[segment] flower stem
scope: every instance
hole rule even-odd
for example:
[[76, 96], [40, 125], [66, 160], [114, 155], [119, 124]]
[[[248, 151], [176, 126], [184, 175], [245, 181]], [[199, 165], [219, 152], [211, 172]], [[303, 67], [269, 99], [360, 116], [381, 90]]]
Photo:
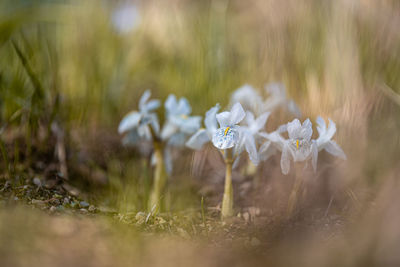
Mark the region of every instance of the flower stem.
[[230, 217], [234, 214], [233, 209], [233, 197], [232, 176], [232, 162], [233, 164], [232, 155], [232, 151], [230, 150], [225, 150], [225, 162], [226, 168], [225, 179], [225, 183], [221, 212], [221, 217], [224, 218]]
[[160, 201], [161, 193], [163, 192], [166, 182], [166, 173], [164, 165], [164, 160], [162, 150], [162, 144], [158, 142], [154, 142], [154, 155], [156, 159], [156, 164], [154, 174], [154, 178], [152, 190], [151, 192], [148, 207], [148, 211], [152, 210], [155, 205], [158, 209], [160, 206]]

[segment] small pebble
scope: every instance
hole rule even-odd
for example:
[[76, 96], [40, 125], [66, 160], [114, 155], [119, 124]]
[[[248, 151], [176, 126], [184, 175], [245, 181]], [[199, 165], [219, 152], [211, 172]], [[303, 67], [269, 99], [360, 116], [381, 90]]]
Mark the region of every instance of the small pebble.
[[95, 206], [91, 205], [90, 205], [88, 210], [89, 212], [93, 212], [97, 210], [96, 209]]
[[53, 213], [58, 209], [54, 206], [51, 206], [50, 208], [50, 212]]
[[63, 204], [69, 204], [69, 200], [66, 196], [63, 201]]

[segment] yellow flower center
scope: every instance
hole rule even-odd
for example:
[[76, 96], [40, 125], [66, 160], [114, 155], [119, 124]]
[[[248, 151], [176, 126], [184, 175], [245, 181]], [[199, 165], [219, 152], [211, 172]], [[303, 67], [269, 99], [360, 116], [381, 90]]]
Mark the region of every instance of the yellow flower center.
[[296, 148], [299, 149], [299, 140], [297, 138], [296, 143]]
[[226, 136], [230, 128], [231, 127], [228, 127], [225, 129], [224, 136]]
[[188, 119], [188, 116], [184, 114], [182, 114], [181, 117], [183, 119]]

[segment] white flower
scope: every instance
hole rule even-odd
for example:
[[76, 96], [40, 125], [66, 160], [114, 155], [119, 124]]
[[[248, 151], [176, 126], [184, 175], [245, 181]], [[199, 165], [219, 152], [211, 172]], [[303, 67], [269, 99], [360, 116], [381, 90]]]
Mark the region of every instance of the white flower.
[[[291, 161], [298, 162], [307, 160], [311, 157], [313, 157], [313, 167], [316, 168], [314, 160], [315, 153], [311, 153], [318, 149], [317, 148], [316, 141], [311, 140], [312, 132], [312, 124], [308, 118], [301, 125], [300, 120], [296, 119], [283, 126], [279, 127], [279, 129], [269, 134], [265, 133], [259, 134], [263, 137], [267, 139], [267, 140], [261, 147], [259, 152], [260, 158], [264, 160], [278, 151], [282, 151], [281, 160], [281, 168], [283, 174], [289, 174], [290, 166]], [[287, 130], [289, 138], [285, 139], [279, 134]]]
[[[230, 112], [224, 112], [217, 114], [220, 107], [219, 104], [207, 111], [204, 122], [206, 129], [203, 128], [197, 131], [188, 141], [185, 145], [190, 148], [198, 150], [202, 148], [203, 145], [211, 140], [214, 146], [221, 150], [232, 148], [234, 148], [233, 153], [233, 157], [239, 158], [240, 153], [245, 149], [249, 154], [250, 159], [256, 164], [258, 163], [258, 156], [253, 136], [248, 129], [236, 125], [241, 122], [246, 115], [240, 103], [236, 103], [232, 108]], [[217, 127], [219, 122], [220, 128]], [[261, 118], [258, 123], [261, 123]]]
[[199, 129], [186, 143], [186, 147], [187, 146], [192, 149], [198, 150], [202, 148], [204, 144], [210, 141], [211, 141], [212, 137], [217, 130], [218, 128], [217, 122], [216, 115], [220, 108], [219, 104], [216, 105], [206, 112], [206, 113], [204, 121], [205, 128], [203, 128]]
[[311, 137], [313, 132], [312, 129], [312, 125], [311, 121], [307, 118], [301, 125], [300, 120], [296, 119], [287, 124], [287, 130], [289, 138], [286, 144], [292, 153], [294, 161], [303, 161], [308, 158], [311, 152]]
[[169, 95], [165, 103], [166, 112], [166, 116], [167, 120], [161, 132], [161, 136], [162, 140], [168, 140], [168, 145], [180, 146], [184, 145], [185, 142], [188, 135], [192, 135], [194, 133], [200, 128], [201, 122], [201, 116], [189, 116], [191, 112], [191, 107], [189, 103], [186, 98], [182, 97], [178, 102], [174, 95]]
[[262, 98], [255, 88], [251, 86], [246, 84], [234, 91], [231, 97], [231, 103], [235, 103], [237, 102], [241, 103], [244, 108], [251, 111], [255, 114], [259, 114], [267, 112], [271, 112], [280, 107], [286, 108], [297, 117], [301, 117], [301, 113], [299, 109], [293, 100], [287, 98], [286, 90], [283, 84], [279, 83], [271, 83], [264, 86], [268, 96], [265, 101]]
[[119, 33], [124, 34], [128, 33], [137, 27], [139, 23], [140, 19], [139, 13], [137, 8], [135, 4], [129, 3], [123, 3], [116, 7], [112, 14], [111, 20], [114, 27]]
[[255, 139], [258, 139], [261, 130], [263, 130], [270, 114], [270, 112], [266, 112], [255, 118], [254, 114], [250, 111], [247, 111], [246, 114], [245, 121], [247, 125], [242, 127], [249, 130], [248, 131], [253, 135]]
[[160, 100], [149, 100], [151, 94], [149, 90], [146, 90], [140, 99], [139, 104], [139, 111], [133, 111], [129, 113], [124, 117], [120, 123], [117, 131], [121, 134], [128, 132], [130, 133], [125, 137], [124, 142], [135, 143], [142, 139], [148, 140], [148, 141], [152, 140], [152, 135], [150, 127], [152, 127], [152, 130], [156, 133], [158, 133], [160, 129], [158, 119], [156, 114], [152, 112], [160, 106]]
[[319, 116], [318, 116], [316, 121], [318, 125], [317, 130], [319, 134], [319, 136], [316, 141], [317, 147], [318, 147], [318, 151], [325, 150], [329, 153], [345, 160], [346, 156], [342, 149], [340, 147], [335, 141], [331, 140], [336, 131], [336, 126], [334, 122], [330, 119], [328, 119], [329, 123], [329, 124], [328, 128], [324, 120], [324, 119]]
[[241, 122], [245, 118], [245, 113], [240, 103], [235, 103], [229, 112], [228, 111], [222, 112], [216, 115], [216, 118], [220, 126], [220, 128], [216, 130], [212, 137], [212, 141], [213, 145], [219, 149], [226, 149], [231, 148], [237, 144], [239, 140], [239, 131], [240, 127], [237, 124]]
[[[311, 140], [312, 132], [312, 124], [309, 119], [305, 120], [302, 125], [298, 119], [296, 119], [289, 123], [278, 128], [278, 130], [269, 134], [265, 133], [260, 133], [260, 136], [264, 137], [266, 141], [261, 147], [259, 153], [260, 160], [265, 160], [270, 156], [274, 154], [278, 151], [282, 151], [281, 160], [281, 165], [282, 173], [285, 174], [289, 173], [290, 167], [290, 163], [293, 159], [294, 162], [305, 161], [311, 158], [311, 160], [314, 171], [316, 171], [317, 166], [318, 152], [325, 149], [328, 153], [346, 160], [346, 157], [342, 149], [337, 145], [335, 141], [331, 140], [336, 130], [335, 123], [329, 119], [329, 127], [327, 127], [324, 120], [319, 116], [317, 120], [319, 137], [315, 140]], [[284, 138], [279, 134], [285, 131], [288, 132], [289, 139]]]

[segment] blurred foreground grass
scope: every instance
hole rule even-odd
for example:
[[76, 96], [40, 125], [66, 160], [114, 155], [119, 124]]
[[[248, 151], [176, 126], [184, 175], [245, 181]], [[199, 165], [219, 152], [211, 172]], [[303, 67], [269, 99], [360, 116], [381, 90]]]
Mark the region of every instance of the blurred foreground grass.
[[[2, 205], [0, 219], [2, 267], [33, 264], [38, 266], [73, 265], [96, 266], [135, 265], [249, 265], [254, 264], [321, 266], [397, 266], [400, 262], [396, 251], [400, 248], [399, 212], [395, 207], [398, 200], [400, 145], [399, 95], [400, 90], [400, 7], [397, 1], [219, 1], [152, 1], [134, 2], [138, 15], [135, 28], [127, 33], [118, 32], [113, 25], [113, 11], [124, 2], [104, 1], [4, 1], [0, 1], [0, 92]], [[163, 99], [170, 93], [189, 98], [195, 115], [201, 115], [215, 103], [228, 104], [231, 92], [246, 82], [259, 88], [271, 81], [283, 82], [304, 113], [314, 121], [318, 114], [332, 118], [338, 125], [337, 140], [348, 156], [347, 162], [337, 162], [323, 154], [317, 175], [307, 174], [310, 193], [298, 217], [288, 221], [281, 217], [293, 177], [280, 175], [278, 157], [258, 167], [259, 184], [238, 172], [234, 174], [235, 198], [241, 216], [224, 226], [213, 214], [218, 207], [223, 177], [223, 166], [218, 156], [207, 149], [203, 152], [177, 151], [179, 157], [166, 194], [166, 213], [153, 216], [146, 227], [139, 223], [145, 209], [151, 183], [147, 159], [140, 159], [140, 152], [122, 146], [116, 129], [122, 116], [136, 107], [139, 96], [149, 87], [155, 97]], [[31, 209], [33, 202], [53, 199], [55, 194], [73, 195], [77, 204], [83, 199], [96, 207], [97, 213], [84, 214], [76, 208], [68, 207], [51, 216]], [[291, 118], [283, 112], [273, 113], [266, 129], [271, 130]], [[201, 216], [201, 196], [205, 199], [206, 218]], [[33, 178], [38, 178], [44, 191], [36, 190]], [[49, 211], [54, 204], [47, 202], [41, 209]], [[204, 219], [209, 223], [211, 233], [205, 232]], [[165, 228], [158, 228], [159, 219], [167, 222]]]

